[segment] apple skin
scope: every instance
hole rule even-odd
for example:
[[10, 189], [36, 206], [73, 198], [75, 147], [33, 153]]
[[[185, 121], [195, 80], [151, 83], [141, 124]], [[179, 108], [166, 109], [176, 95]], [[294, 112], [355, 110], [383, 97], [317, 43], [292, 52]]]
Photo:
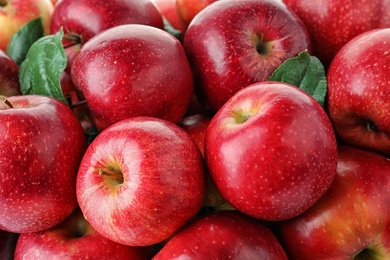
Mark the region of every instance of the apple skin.
[[150, 259], [152, 250], [147, 247], [131, 247], [117, 243], [106, 238], [97, 232], [86, 220], [78, 207], [68, 218], [54, 227], [39, 232], [27, 233], [21, 234], [16, 245], [15, 254], [15, 260], [20, 259], [94, 259], [98, 256], [101, 259], [130, 259], [139, 260]]
[[18, 72], [19, 74], [19, 67], [14, 60], [11, 59], [5, 52], [0, 49], [0, 95], [7, 96], [21, 95]]
[[207, 6], [214, 2], [218, 1], [216, 0], [176, 0], [176, 9], [179, 17], [183, 24], [187, 27], [195, 16], [202, 10]]
[[144, 25], [129, 24], [114, 27], [103, 32], [84, 44], [73, 63], [71, 75], [76, 86], [83, 95], [90, 111], [91, 119], [100, 131], [114, 123], [127, 118], [137, 116], [150, 116], [164, 119], [175, 123], [179, 122], [185, 113], [191, 101], [194, 91], [192, 71], [180, 41], [168, 33], [160, 29]]
[[25, 24], [31, 20], [41, 16], [44, 28], [44, 32], [49, 35], [50, 31], [51, 16], [53, 12], [54, 7], [50, 0], [2, 0], [0, 6], [0, 50], [6, 51], [8, 45], [13, 35]]
[[120, 121], [101, 132], [89, 146], [82, 160], [77, 179], [77, 196], [80, 207], [86, 218], [97, 231], [106, 237], [116, 242], [132, 246], [146, 246], [160, 243], [172, 235], [199, 211], [205, 196], [205, 183], [204, 162], [201, 154], [189, 135], [177, 125], [165, 120], [149, 117], [134, 117]]
[[179, 259], [244, 259], [288, 259], [281, 245], [273, 233], [264, 225], [259, 221], [234, 210], [232, 211], [218, 211], [199, 218], [186, 226], [172, 237], [155, 256], [152, 260]]
[[162, 16], [153, 2], [149, 0], [114, 0], [110, 1], [98, 0], [61, 0], [55, 7], [52, 17], [50, 32], [53, 34], [62, 28], [64, 33], [64, 39], [63, 41], [68, 58], [68, 63], [67, 70], [69, 70], [73, 61], [81, 46], [95, 35], [105, 30], [119, 25], [128, 24], [143, 24], [163, 29], [164, 27]]
[[[390, 224], [389, 219], [390, 213], [389, 209], [390, 197], [389, 191], [390, 187], [390, 160], [376, 153], [345, 145], [340, 145], [338, 166], [336, 176], [330, 188], [318, 202], [307, 211], [293, 219], [278, 223], [279, 227], [277, 233], [290, 259], [390, 259]], [[360, 253], [370, 255], [372, 257], [360, 258], [356, 257]]]
[[337, 161], [337, 151], [336, 138], [329, 119], [324, 109], [310, 96], [305, 92], [291, 85], [278, 82], [259, 82], [248, 86], [238, 92], [226, 102], [212, 119], [207, 129], [205, 140], [205, 158], [212, 180], [224, 198], [236, 209], [248, 215], [262, 220], [275, 221], [291, 218], [300, 214], [314, 204], [325, 192], [332, 182], [336, 173]]
[[197, 14], [187, 29], [183, 44], [194, 73], [195, 83], [195, 91], [201, 103], [207, 108], [215, 112], [236, 92], [252, 83], [267, 80], [274, 70], [280, 66], [287, 58], [294, 57], [304, 50], [310, 50], [310, 40], [306, 28], [296, 15], [287, 8], [282, 2], [267, 0], [260, 1], [246, 0], [241, 1], [223, 0], [209, 5]]
[[297, 14], [305, 24], [311, 37], [313, 55], [318, 57], [326, 68], [329, 66], [332, 60], [339, 50], [349, 41], [356, 36], [366, 31], [378, 28], [390, 27], [390, 0], [372, 0], [368, 1], [364, 0], [295, 0], [284, 0], [282, 1]]
[[376, 29], [358, 35], [344, 46], [335, 57], [327, 73], [328, 84], [327, 105], [328, 113], [336, 133], [344, 143], [373, 151], [389, 156], [390, 154], [390, 122], [387, 115], [390, 111], [390, 105], [388, 101], [390, 98], [390, 77], [389, 73], [390, 65], [390, 29], [386, 29]]
[[13, 233], [2, 230], [0, 230], [0, 259], [5, 260], [13, 260], [14, 258], [14, 254], [16, 246], [17, 241], [19, 237], [19, 233]]
[[182, 32], [185, 32], [186, 28], [186, 27], [183, 22], [180, 18], [176, 6], [176, 0], [154, 0], [154, 2], [159, 10], [163, 17], [165, 17], [173, 28]]
[[49, 228], [64, 220], [77, 207], [76, 188], [76, 177], [79, 165], [86, 148], [86, 140], [81, 126], [70, 108], [58, 100], [53, 98], [35, 95], [9, 96], [7, 100], [14, 108], [9, 107], [6, 103], [0, 102], [0, 133], [2, 137], [0, 141], [0, 203], [2, 207], [0, 214], [0, 229], [15, 233], [35, 232]]

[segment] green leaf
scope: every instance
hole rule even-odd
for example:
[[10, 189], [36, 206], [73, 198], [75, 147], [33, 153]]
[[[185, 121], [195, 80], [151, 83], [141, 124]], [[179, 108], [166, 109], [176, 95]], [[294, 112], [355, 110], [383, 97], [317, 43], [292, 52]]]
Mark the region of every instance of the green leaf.
[[37, 18], [32, 20], [28, 22], [19, 29], [12, 37], [10, 42], [7, 47], [7, 54], [20, 66], [26, 56], [28, 51], [32, 44], [40, 38], [44, 36], [44, 30], [41, 16]]
[[63, 94], [60, 82], [60, 77], [67, 64], [67, 57], [62, 43], [63, 33], [62, 28], [60, 31], [53, 35], [44, 36], [35, 42], [28, 51], [26, 58], [22, 63], [19, 70], [19, 78], [22, 94], [36, 94], [50, 96], [58, 99], [68, 104]]
[[300, 88], [310, 94], [323, 108], [327, 92], [327, 86], [326, 73], [323, 65], [320, 60], [316, 57], [310, 55], [307, 51], [303, 51], [296, 57], [288, 59], [276, 70], [273, 73], [269, 78], [269, 80], [283, 82], [291, 84]]

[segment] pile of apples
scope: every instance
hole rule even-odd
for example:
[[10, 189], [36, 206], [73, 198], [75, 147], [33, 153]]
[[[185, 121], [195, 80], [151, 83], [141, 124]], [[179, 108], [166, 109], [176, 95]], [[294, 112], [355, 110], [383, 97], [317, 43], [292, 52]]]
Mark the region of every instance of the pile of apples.
[[0, 0], [0, 259], [328, 259], [390, 259], [390, 85], [390, 0], [355, 1], [345, 0], [143, 0]]

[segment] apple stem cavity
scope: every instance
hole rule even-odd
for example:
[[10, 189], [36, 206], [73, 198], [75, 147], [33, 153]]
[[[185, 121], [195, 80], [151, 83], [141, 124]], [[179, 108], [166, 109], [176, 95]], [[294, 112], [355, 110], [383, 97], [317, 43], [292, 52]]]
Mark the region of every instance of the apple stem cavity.
[[118, 184], [122, 184], [124, 182], [124, 178], [122, 173], [119, 167], [116, 167], [110, 166], [108, 167], [103, 169], [99, 169], [98, 171], [99, 175], [109, 177], [109, 179], [114, 181]]
[[379, 131], [378, 127], [373, 122], [369, 120], [370, 121], [367, 121], [366, 125], [368, 130], [371, 132], [375, 132]]
[[[65, 46], [64, 45], [64, 49], [69, 48], [75, 45], [81, 44], [82, 42], [82, 40], [80, 36], [74, 35], [65, 35], [63, 38], [63, 39], [71, 42], [71, 43]], [[0, 0], [1, 1], [3, 0]]]
[[254, 34], [252, 37], [252, 39], [254, 43], [256, 50], [261, 56], [265, 56], [269, 54], [269, 46], [270, 44], [264, 41], [264, 37], [263, 33], [260, 37], [258, 35]]
[[6, 96], [0, 95], [0, 102], [5, 104], [10, 108], [14, 108], [13, 106], [9, 101]]
[[8, 4], [8, 0], [0, 0], [0, 7], [4, 7]]
[[374, 260], [375, 258], [371, 255], [371, 251], [369, 249], [365, 249], [363, 250], [358, 254], [354, 257], [354, 260]]

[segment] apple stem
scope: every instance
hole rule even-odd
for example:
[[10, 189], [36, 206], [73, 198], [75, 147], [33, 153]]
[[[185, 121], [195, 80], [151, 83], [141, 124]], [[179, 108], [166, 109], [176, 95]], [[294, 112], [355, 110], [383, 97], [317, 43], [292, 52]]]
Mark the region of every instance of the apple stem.
[[119, 183], [123, 183], [124, 179], [123, 180], [123, 175], [119, 172], [117, 171], [113, 168], [110, 167], [105, 169], [98, 169], [99, 175], [107, 176], [114, 179]]
[[370, 132], [377, 131], [378, 131], [378, 127], [371, 121], [368, 121], [367, 124], [367, 128]]
[[14, 108], [13, 106], [9, 101], [6, 96], [0, 95], [0, 102], [6, 104], [8, 107], [13, 108]]
[[77, 102], [71, 105], [70, 108], [72, 109], [84, 104], [88, 103], [87, 102], [86, 100], [82, 100], [82, 101]]

